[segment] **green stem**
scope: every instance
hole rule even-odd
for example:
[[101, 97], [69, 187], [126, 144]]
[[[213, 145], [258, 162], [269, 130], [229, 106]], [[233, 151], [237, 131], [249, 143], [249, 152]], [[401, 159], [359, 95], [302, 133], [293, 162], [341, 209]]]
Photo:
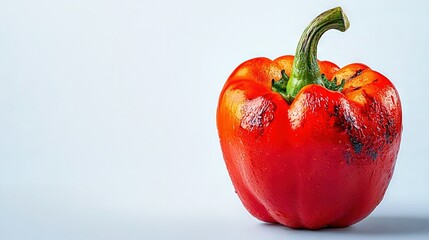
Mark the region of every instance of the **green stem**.
[[324, 86], [324, 82], [321, 75], [317, 60], [317, 46], [320, 38], [327, 30], [336, 29], [344, 32], [349, 26], [349, 22], [341, 7], [337, 7], [323, 13], [314, 19], [307, 27], [304, 31], [301, 37], [297, 47], [290, 78], [287, 84], [286, 93], [286, 100], [290, 103], [293, 101], [299, 91], [305, 86], [311, 84], [318, 84]]

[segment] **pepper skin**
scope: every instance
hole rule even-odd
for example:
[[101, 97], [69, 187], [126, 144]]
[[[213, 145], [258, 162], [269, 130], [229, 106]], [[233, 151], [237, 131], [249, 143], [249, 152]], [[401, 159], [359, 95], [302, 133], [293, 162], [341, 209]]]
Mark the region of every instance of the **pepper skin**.
[[[295, 56], [283, 56], [273, 60], [266, 58], [257, 58], [246, 61], [236, 68], [226, 82], [220, 95], [217, 111], [217, 127], [224, 159], [234, 187], [245, 208], [255, 217], [263, 222], [278, 223], [293, 228], [318, 229], [328, 227], [347, 227], [367, 217], [382, 200], [392, 176], [400, 145], [402, 126], [402, 111], [398, 93], [394, 86], [386, 77], [363, 64], [350, 64], [340, 69], [336, 64], [326, 61], [318, 61], [316, 55], [317, 43], [324, 31], [331, 29], [346, 30], [349, 22], [339, 7], [327, 11], [314, 20], [304, 32]], [[276, 84], [284, 86], [275, 88]]]

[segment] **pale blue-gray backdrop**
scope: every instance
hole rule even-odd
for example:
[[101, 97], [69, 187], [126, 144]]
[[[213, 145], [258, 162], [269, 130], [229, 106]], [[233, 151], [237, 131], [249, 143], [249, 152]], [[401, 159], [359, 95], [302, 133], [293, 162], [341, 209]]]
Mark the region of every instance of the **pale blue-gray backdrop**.
[[[0, 239], [286, 239], [290, 237], [329, 238], [425, 238], [429, 233], [428, 86], [429, 1], [368, 0], [354, 1], [238, 1], [96, 0], [42, 0], [38, 1], [16, 0], [1, 0], [0, 5]], [[244, 60], [259, 56], [274, 58], [281, 55], [294, 54], [296, 45], [302, 31], [310, 20], [323, 11], [341, 5], [352, 22], [347, 32], [329, 31], [320, 41], [318, 58], [331, 60], [341, 66], [354, 62], [362, 62], [386, 75], [397, 86], [403, 105], [403, 139], [396, 170], [384, 201], [368, 219], [349, 229], [319, 232], [293, 231], [280, 227], [261, 224], [245, 211], [234, 192], [224, 165], [217, 137], [215, 114], [219, 92], [231, 71]]]

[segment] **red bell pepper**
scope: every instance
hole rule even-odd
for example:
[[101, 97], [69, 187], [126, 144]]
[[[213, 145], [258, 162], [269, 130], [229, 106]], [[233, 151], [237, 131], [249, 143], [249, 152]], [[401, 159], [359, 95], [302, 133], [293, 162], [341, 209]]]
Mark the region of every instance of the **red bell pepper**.
[[219, 99], [217, 111], [217, 127], [224, 159], [235, 190], [247, 210], [259, 220], [272, 223], [279, 223], [292, 228], [320, 229], [326, 227], [345, 227], [360, 221], [372, 212], [382, 199], [392, 176], [400, 145], [402, 126], [402, 113], [399, 95], [393, 84], [386, 77], [362, 64], [356, 63], [340, 68], [332, 62], [317, 60], [317, 44], [323, 33], [330, 29], [345, 31], [350, 24], [340, 7], [324, 12], [312, 21], [305, 30], [299, 42], [295, 56], [283, 56], [273, 60], [262, 58], [251, 59], [238, 66], [225, 83]]

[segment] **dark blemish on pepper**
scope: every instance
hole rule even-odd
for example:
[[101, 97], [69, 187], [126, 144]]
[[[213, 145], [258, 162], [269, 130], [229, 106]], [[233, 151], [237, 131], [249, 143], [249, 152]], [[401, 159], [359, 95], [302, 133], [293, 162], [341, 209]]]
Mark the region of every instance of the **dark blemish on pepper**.
[[375, 161], [378, 155], [378, 152], [373, 149], [370, 149], [368, 152], [368, 154], [371, 158], [374, 162]]
[[350, 80], [357, 77], [357, 76], [361, 75], [361, 74], [363, 71], [363, 69], [358, 69], [353, 76], [352, 76], [348, 79]]
[[350, 152], [345, 152], [344, 155], [345, 161], [346, 159], [346, 164], [349, 165], [351, 164], [351, 156]]
[[241, 127], [247, 130], [251, 131], [255, 130], [259, 130], [259, 134], [262, 135], [265, 127], [269, 125], [274, 118], [274, 113], [276, 106], [270, 101], [261, 96], [254, 99], [247, 101], [244, 105], [242, 109], [243, 115], [241, 122]]
[[339, 108], [337, 109], [334, 108], [334, 112], [333, 116], [336, 116], [337, 118], [334, 124], [334, 126], [342, 130], [346, 130], [349, 135], [351, 134], [351, 132], [356, 126], [355, 127], [356, 120], [350, 113], [346, 111], [341, 115], [340, 112]]
[[359, 128], [356, 123], [356, 120], [350, 112], [346, 110], [341, 110], [340, 106], [338, 105], [337, 104], [334, 108], [333, 114], [330, 116], [334, 116], [337, 118], [336, 119], [334, 123], [334, 127], [347, 134], [352, 145], [353, 149], [356, 153], [361, 153], [364, 147], [364, 145], [362, 141], [361, 142], [357, 136], [356, 138], [357, 131]]
[[338, 117], [339, 115], [340, 110], [340, 106], [339, 105], [335, 105], [334, 107], [334, 111], [333, 116]]
[[363, 144], [360, 140], [353, 136], [350, 136], [350, 140], [352, 144], [353, 148], [356, 153], [360, 153], [361, 152], [363, 148]]
[[385, 125], [386, 130], [385, 133], [385, 138], [387, 142], [388, 144], [389, 142], [389, 144], [393, 142], [393, 140], [396, 135], [393, 133], [392, 132], [392, 128], [394, 125], [394, 120], [392, 119], [388, 119], [386, 124]]
[[335, 127], [341, 131], [345, 131], [346, 130], [347, 132], [347, 128], [345, 123], [345, 119], [343, 118], [337, 118], [335, 122], [334, 123], [334, 127]]

